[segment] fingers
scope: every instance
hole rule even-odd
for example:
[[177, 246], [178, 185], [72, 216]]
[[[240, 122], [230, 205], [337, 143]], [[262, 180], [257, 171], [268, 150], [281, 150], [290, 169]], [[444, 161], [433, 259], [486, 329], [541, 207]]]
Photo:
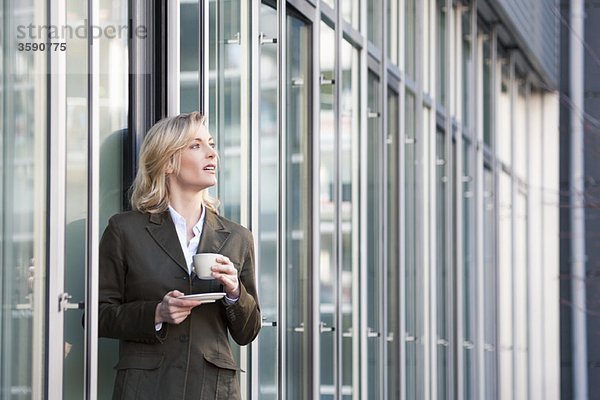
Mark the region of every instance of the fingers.
[[239, 296], [239, 288], [238, 273], [232, 262], [227, 258], [228, 257], [223, 256], [216, 259], [219, 264], [215, 265], [211, 267], [212, 272], [212, 276], [220, 282], [223, 286], [225, 291], [229, 297], [234, 298]]
[[178, 324], [185, 320], [191, 313], [193, 308], [201, 304], [201, 302], [194, 300], [186, 300], [177, 298], [184, 295], [183, 293], [176, 290], [167, 293], [157, 307], [158, 316], [157, 320], [174, 324]]

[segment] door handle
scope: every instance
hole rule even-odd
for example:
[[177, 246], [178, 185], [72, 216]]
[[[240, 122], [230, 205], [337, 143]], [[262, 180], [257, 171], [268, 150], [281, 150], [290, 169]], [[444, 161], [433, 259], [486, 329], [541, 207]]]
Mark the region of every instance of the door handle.
[[369, 327], [367, 333], [367, 337], [372, 338], [380, 337], [381, 336], [379, 332], [375, 332], [372, 328]]
[[302, 332], [306, 331], [304, 329], [304, 324], [303, 322], [298, 326], [293, 328], [294, 332], [304, 333]]
[[262, 318], [261, 326], [264, 327], [275, 327], [277, 326], [277, 322], [275, 321], [267, 321], [267, 318], [265, 317]]
[[319, 328], [321, 333], [326, 332], [333, 332], [335, 331], [335, 327], [331, 326], [332, 327], [328, 327], [325, 323], [321, 321], [319, 325]]
[[72, 309], [76, 309], [83, 310], [85, 307], [85, 303], [82, 301], [74, 303], [69, 302], [72, 298], [73, 297], [66, 292], [65, 293], [61, 293], [59, 296], [58, 307], [58, 311], [66, 311]]

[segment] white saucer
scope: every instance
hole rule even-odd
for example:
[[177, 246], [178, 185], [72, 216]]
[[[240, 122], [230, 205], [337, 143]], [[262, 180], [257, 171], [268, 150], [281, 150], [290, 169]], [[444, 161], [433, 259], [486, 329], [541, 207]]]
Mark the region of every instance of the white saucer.
[[213, 293], [204, 293], [185, 295], [177, 298], [180, 298], [178, 299], [193, 300], [198, 300], [203, 302], [204, 303], [214, 302], [224, 297], [226, 293], [220, 292], [217, 292]]

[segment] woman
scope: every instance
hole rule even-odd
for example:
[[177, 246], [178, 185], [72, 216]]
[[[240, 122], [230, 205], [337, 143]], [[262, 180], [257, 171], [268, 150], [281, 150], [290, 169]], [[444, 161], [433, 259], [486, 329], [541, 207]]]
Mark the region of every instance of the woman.
[[[254, 273], [254, 252], [252, 236], [247, 229], [218, 215], [217, 201], [209, 196], [207, 189], [216, 184], [216, 171], [218, 156], [214, 148], [214, 141], [204, 124], [204, 118], [195, 112], [161, 120], [151, 128], [141, 148], [140, 165], [134, 184], [131, 201], [133, 210], [111, 217], [100, 244], [99, 336], [120, 339], [120, 352], [113, 399], [240, 399], [240, 392], [236, 374], [238, 369], [232, 356], [227, 333], [240, 345], [247, 345], [257, 336], [261, 323]], [[200, 280], [192, 271], [192, 258], [194, 253], [217, 253], [223, 255], [212, 268], [214, 280]], [[217, 302], [203, 304], [199, 301], [179, 298], [185, 294], [225, 292], [225, 297]]]

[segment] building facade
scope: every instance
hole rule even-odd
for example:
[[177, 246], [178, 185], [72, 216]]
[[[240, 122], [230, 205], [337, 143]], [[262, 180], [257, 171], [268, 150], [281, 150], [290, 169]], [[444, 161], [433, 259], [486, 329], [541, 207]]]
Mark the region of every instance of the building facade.
[[[560, 71], [560, 163], [561, 213], [560, 217], [561, 241], [560, 259], [561, 331], [561, 388], [562, 398], [580, 398], [586, 395], [594, 399], [600, 391], [600, 328], [598, 315], [599, 305], [598, 299], [599, 289], [598, 260], [600, 256], [600, 247], [598, 241], [600, 229], [600, 215], [598, 211], [598, 188], [600, 165], [598, 157], [600, 125], [600, 42], [596, 23], [600, 23], [600, 5], [593, 1], [582, 1], [579, 9], [575, 9], [573, 2], [561, 1], [561, 55], [572, 54], [572, 46], [580, 47], [580, 59], [578, 63], [562, 63]], [[582, 168], [579, 176], [582, 186], [579, 190], [573, 190], [573, 151], [574, 119], [579, 127], [581, 141], [580, 164]], [[573, 228], [573, 215], [576, 210], [582, 212], [584, 230], [576, 232]], [[573, 254], [574, 243], [578, 239], [583, 246], [583, 257]], [[573, 289], [575, 281], [580, 281], [583, 290], [579, 301]], [[581, 32], [574, 29], [573, 17], [581, 19]], [[574, 271], [574, 260], [582, 260], [581, 272]], [[580, 81], [580, 92], [572, 87], [573, 78]], [[581, 353], [579, 357], [574, 356], [578, 348]], [[578, 206], [572, 200], [581, 201]], [[580, 317], [580, 323], [575, 322]]]
[[222, 214], [249, 227], [255, 236], [259, 295], [264, 323], [256, 342], [236, 350], [243, 396], [251, 399], [559, 399], [559, 186], [558, 5], [555, 1], [341, 0], [245, 1], [241, 0], [117, 1], [2, 1], [0, 141], [1, 178], [0, 397], [9, 399], [110, 398], [118, 343], [97, 338], [98, 241], [109, 216], [128, 207], [127, 192], [135, 172], [139, 147], [148, 128], [163, 116], [198, 109], [206, 114], [220, 154], [219, 183], [214, 193], [222, 202]]

